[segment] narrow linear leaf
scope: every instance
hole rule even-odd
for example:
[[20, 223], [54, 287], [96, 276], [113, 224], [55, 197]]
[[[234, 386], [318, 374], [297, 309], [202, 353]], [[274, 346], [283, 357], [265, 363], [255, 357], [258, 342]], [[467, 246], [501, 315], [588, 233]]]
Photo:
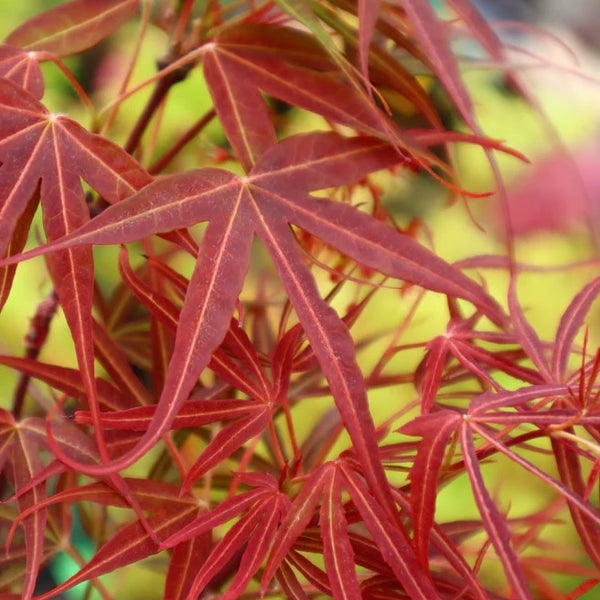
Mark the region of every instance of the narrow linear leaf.
[[[453, 567], [462, 581], [466, 581], [473, 592], [474, 598], [481, 600], [489, 600], [489, 596], [481, 583], [461, 553], [460, 549], [449, 535], [446, 534], [442, 526], [434, 522], [431, 532], [431, 540], [433, 544]], [[403, 511], [410, 512], [410, 502], [400, 490], [394, 490], [393, 493], [398, 504]]]
[[[47, 509], [41, 508], [23, 519], [23, 525], [25, 536], [26, 560], [26, 571], [23, 583], [21, 600], [30, 600], [33, 596], [35, 586], [40, 568], [44, 550], [44, 538], [47, 515]], [[23, 431], [17, 429], [12, 445], [11, 472], [16, 492], [32, 479], [41, 469], [40, 447], [36, 440]], [[39, 504], [46, 497], [45, 484], [40, 484], [18, 497], [17, 502], [21, 511]]]
[[341, 469], [343, 473], [345, 487], [349, 493], [353, 502], [382, 554], [383, 558], [392, 570], [404, 589], [411, 599], [432, 600], [441, 599], [429, 577], [420, 565], [403, 529], [393, 523], [387, 514], [369, 493], [361, 479], [351, 470], [342, 464]]
[[[579, 457], [563, 440], [552, 438], [551, 442], [561, 480], [564, 485], [580, 497], [586, 492]], [[595, 565], [600, 569], [600, 524], [588, 515], [574, 502], [568, 502], [569, 510], [579, 537], [588, 555]], [[572, 433], [572, 428], [567, 428], [568, 432]]]
[[323, 570], [315, 565], [311, 561], [295, 550], [291, 550], [287, 558], [289, 563], [298, 570], [305, 579], [318, 590], [330, 597], [332, 594], [327, 575]]
[[127, 405], [122, 408], [140, 405], [149, 405], [153, 403], [153, 397], [135, 374], [125, 354], [112, 338], [108, 330], [100, 323], [94, 319], [92, 323], [92, 333], [96, 358], [106, 370], [118, 387]]
[[[184, 403], [181, 409], [171, 425], [172, 429], [197, 427], [221, 421], [225, 421], [263, 412], [265, 407], [248, 400], [226, 399], [218, 400], [202, 400], [198, 401], [190, 400]], [[155, 417], [157, 406], [153, 405], [117, 411], [101, 414], [100, 423], [107, 429], [113, 429], [135, 431], [147, 431]], [[79, 424], [90, 424], [91, 418], [87, 411], [76, 411], [75, 416], [75, 422]]]
[[13, 437], [16, 431], [14, 417], [10, 412], [0, 407], [0, 472], [5, 464]]
[[430, 412], [435, 400], [436, 396], [447, 361], [448, 351], [448, 338], [445, 336], [438, 336], [427, 344], [427, 354], [424, 360], [418, 368], [417, 373], [424, 373], [422, 380], [415, 378], [415, 384], [421, 396], [421, 410], [422, 414], [426, 414]]
[[[119, 255], [119, 268], [124, 280], [135, 295], [144, 305], [154, 317], [172, 333], [176, 334], [180, 311], [174, 304], [136, 276], [127, 259], [127, 249], [123, 247]], [[252, 398], [266, 398], [268, 393], [257, 388], [249, 378], [247, 372], [243, 371], [220, 347], [214, 353], [208, 367], [229, 383]], [[259, 372], [263, 390], [265, 389], [264, 376], [255, 352], [249, 351], [248, 344], [240, 343], [243, 338], [236, 322], [232, 320], [224, 343], [229, 342], [228, 347], [233, 348], [237, 356], [242, 355], [246, 363], [254, 373]], [[183, 289], [184, 296], [187, 289], [187, 282]], [[157, 261], [153, 261], [156, 267]]]
[[347, 75], [341, 71], [337, 73], [323, 73], [284, 62], [273, 57], [260, 57], [253, 53], [247, 54], [227, 49], [221, 45], [220, 52], [227, 55], [228, 59], [237, 66], [241, 75], [255, 86], [270, 95], [290, 104], [321, 115], [327, 119], [353, 128], [370, 135], [385, 134], [381, 122], [381, 118], [366, 92], [353, 83]]
[[[261, 360], [252, 342], [245, 331], [236, 320], [232, 318], [223, 346], [233, 354], [247, 369], [243, 372], [247, 381], [249, 373], [258, 383], [260, 392], [253, 395], [257, 398], [268, 398], [270, 394], [270, 383], [261, 363]], [[220, 353], [218, 358], [221, 362], [227, 356], [223, 353]]]
[[357, 5], [359, 52], [360, 66], [365, 81], [369, 82], [369, 51], [379, 13], [380, 5], [379, 0], [358, 0]]
[[416, 458], [410, 471], [410, 501], [413, 524], [414, 538], [417, 556], [424, 570], [429, 570], [429, 545], [430, 533], [434, 523], [439, 471], [446, 453], [446, 448], [449, 438], [456, 429], [461, 417], [457, 412], [444, 410], [432, 414], [418, 417], [401, 428], [400, 432], [407, 435], [419, 435], [423, 438], [419, 445]]
[[[98, 577], [103, 574], [111, 572], [120, 567], [137, 562], [149, 556], [158, 552], [158, 546], [150, 537], [140, 522], [136, 521], [122, 527], [98, 550], [90, 561], [74, 575], [47, 593], [35, 597], [39, 600], [48, 600], [82, 582]], [[186, 526], [194, 517], [198, 510], [197, 506], [189, 505], [180, 510], [172, 513], [165, 511], [161, 514], [151, 515], [148, 520], [150, 526], [158, 537], [162, 538]]]
[[457, 62], [450, 48], [443, 25], [438, 18], [432, 5], [422, 0], [397, 0], [404, 9], [414, 30], [414, 34], [420, 44], [437, 76], [445, 87], [464, 120], [473, 129], [477, 129], [474, 125], [473, 107], [468, 93], [462, 81]]
[[559, 409], [554, 408], [548, 411], [521, 410], [517, 413], [500, 411], [488, 412], [483, 413], [482, 416], [470, 416], [470, 419], [479, 423], [492, 423], [516, 425], [530, 423], [542, 426], [558, 426], [562, 429], [569, 424], [575, 422], [579, 425], [600, 425], [600, 415], [582, 415], [580, 410]]
[[[78, 370], [49, 364], [30, 359], [6, 356], [0, 356], [0, 364], [10, 367], [46, 383], [50, 386], [74, 398], [79, 398], [86, 393]], [[109, 381], [98, 378], [96, 382], [99, 402], [106, 408], [113, 410], [118, 410], [128, 408], [130, 403], [122, 401], [120, 390]]]
[[279, 567], [288, 555], [297, 539], [315, 516], [316, 509], [324, 487], [332, 477], [333, 467], [331, 463], [325, 463], [314, 470], [305, 482], [282, 521], [280, 526], [274, 537], [271, 551], [261, 578], [261, 589], [263, 593]]
[[[22, 251], [27, 241], [29, 230], [36, 211], [39, 200], [38, 195], [34, 193], [34, 197], [29, 202], [26, 209], [21, 215], [6, 248], [5, 253], [6, 256], [16, 255]], [[9, 296], [16, 271], [17, 265], [8, 265], [10, 266], [0, 268], [0, 312]]]
[[165, 598], [186, 598], [190, 591], [200, 565], [204, 564], [209, 555], [212, 544], [212, 536], [210, 532], [205, 532], [204, 534], [197, 536], [174, 547], [169, 562], [169, 566], [167, 571], [164, 595]]
[[336, 404], [353, 443], [353, 448], [363, 467], [367, 480], [380, 501], [390, 510], [393, 505], [388, 483], [380, 461], [375, 428], [367, 401], [364, 379], [355, 359], [354, 343], [345, 325], [330, 306], [320, 296], [313, 277], [305, 267], [287, 223], [270, 215], [264, 208], [257, 216], [260, 227], [257, 233], [269, 251], [281, 279], [310, 341], [331, 388]]
[[195, 481], [210, 469], [223, 461], [246, 442], [260, 435], [266, 428], [271, 418], [271, 411], [269, 407], [262, 407], [262, 410], [256, 410], [252, 415], [234, 422], [221, 429], [190, 468], [182, 484], [182, 490], [189, 490]]
[[527, 321], [517, 298], [516, 291], [516, 283], [513, 277], [510, 283], [508, 297], [511, 320], [514, 325], [516, 335], [527, 355], [532, 361], [547, 383], [553, 382], [544, 348], [539, 338], [531, 326]]
[[272, 495], [272, 491], [258, 488], [243, 493], [225, 500], [213, 509], [200, 515], [191, 522], [185, 527], [164, 539], [160, 547], [161, 550], [167, 549], [207, 532], [220, 525], [229, 521], [247, 511], [267, 495]]
[[478, 509], [482, 517], [483, 524], [497, 553], [507, 577], [511, 589], [514, 595], [519, 598], [528, 599], [532, 597], [527, 585], [527, 581], [517, 556], [511, 545], [510, 534], [504, 519], [494, 504], [484, 484], [473, 442], [473, 435], [469, 423], [464, 421], [460, 429], [460, 438], [464, 461]]
[[[515, 378], [534, 385], [540, 385], [544, 383], [544, 379], [538, 370], [530, 368], [524, 367], [515, 362], [514, 356], [509, 353], [497, 352], [498, 353], [491, 352], [476, 345], [470, 341], [466, 341], [454, 339], [451, 347], [461, 361], [460, 356], [468, 357], [472, 364], [477, 365], [484, 365], [488, 369], [483, 369], [479, 366], [471, 372], [479, 375], [483, 379], [490, 379], [489, 371], [495, 369], [505, 373]], [[482, 373], [486, 373], [486, 377], [482, 377]]]
[[573, 299], [562, 316], [558, 328], [555, 341], [555, 347], [552, 359], [552, 371], [553, 375], [557, 381], [563, 381], [565, 377], [568, 364], [568, 359], [571, 352], [574, 339], [590, 309], [591, 305], [597, 297], [600, 292], [600, 276], [587, 284]]
[[346, 137], [333, 132], [315, 132], [306, 134], [295, 135], [284, 140], [266, 152], [259, 160], [252, 172], [252, 181], [257, 185], [265, 188], [276, 187], [292, 191], [298, 189], [308, 191], [318, 190], [355, 182], [375, 171], [389, 168], [403, 161], [395, 147], [388, 142], [379, 138], [366, 136]]
[[[87, 432], [83, 432], [70, 421], [63, 419], [57, 419], [54, 429], [55, 435], [54, 442], [73, 457], [86, 463], [96, 464], [99, 460], [98, 452], [93, 443], [93, 438]], [[45, 419], [38, 417], [30, 417], [22, 421], [22, 425], [23, 429], [33, 436], [37, 438], [44, 448], [48, 448], [47, 432], [47, 423]]]
[[[569, 487], [563, 483], [546, 474], [532, 463], [519, 455], [487, 433], [483, 427], [473, 423], [472, 428], [500, 452], [504, 454], [517, 464], [540, 479], [542, 481], [553, 488], [588, 519], [595, 529], [600, 528], [600, 513], [580, 496]], [[576, 485], [575, 469], [566, 480], [570, 483]], [[571, 463], [570, 466], [575, 468], [575, 463]], [[581, 488], [578, 483], [576, 487]]]
[[286, 595], [291, 600], [309, 600], [301, 584], [287, 561], [283, 560], [275, 574], [277, 581]]
[[235, 600], [245, 591], [251, 579], [255, 576], [271, 545], [272, 539], [284, 509], [284, 501], [279, 495], [276, 499], [262, 500], [264, 508], [263, 517], [248, 542], [236, 574], [221, 600]]
[[530, 95], [523, 88], [515, 77], [508, 70], [511, 66], [506, 64], [505, 55], [505, 48], [503, 42], [495, 32], [490, 24], [473, 3], [469, 0], [448, 0], [449, 4], [452, 8], [463, 20], [470, 31], [492, 58], [499, 63], [505, 66], [507, 74], [513, 87], [519, 91], [525, 99]]
[[[202, 568], [197, 574], [186, 600], [195, 600], [214, 576], [218, 574], [221, 569], [246, 543], [254, 531], [262, 521], [265, 513], [268, 509], [264, 501], [256, 504], [251, 510], [232, 526], [214, 548]], [[248, 546], [244, 552], [244, 557], [248, 551]], [[243, 578], [248, 574], [244, 573]]]
[[566, 385], [552, 384], [540, 384], [525, 387], [517, 390], [503, 391], [496, 393], [487, 391], [474, 398], [470, 403], [468, 413], [473, 416], [481, 414], [488, 410], [492, 410], [504, 407], [513, 407], [518, 406], [528, 401], [546, 397], [552, 397], [569, 396], [571, 392], [570, 388]]
[[237, 158], [247, 172], [253, 167], [260, 155], [277, 141], [274, 127], [265, 103], [258, 90], [240, 67], [219, 52], [217, 43], [214, 52], [206, 53], [203, 64], [203, 72], [218, 115]]
[[497, 325], [506, 321], [501, 308], [480, 286], [430, 251], [405, 235], [349, 205], [322, 198], [311, 198], [291, 191], [284, 197], [267, 188], [259, 191], [262, 211], [272, 213], [284, 206], [289, 215], [290, 221], [323, 240], [327, 240], [338, 249], [358, 262], [379, 272], [447, 295], [467, 299]]
[[334, 600], [361, 600], [362, 597], [355, 568], [355, 559], [348, 533], [348, 526], [341, 499], [342, 488], [340, 475], [336, 468], [323, 490], [323, 500], [321, 505], [319, 523], [323, 541], [323, 557]]
[[277, 344], [273, 353], [272, 358], [273, 397], [279, 401], [287, 394], [289, 388], [290, 380], [294, 364], [294, 356], [300, 337], [301, 330], [299, 326], [295, 326], [284, 334]]

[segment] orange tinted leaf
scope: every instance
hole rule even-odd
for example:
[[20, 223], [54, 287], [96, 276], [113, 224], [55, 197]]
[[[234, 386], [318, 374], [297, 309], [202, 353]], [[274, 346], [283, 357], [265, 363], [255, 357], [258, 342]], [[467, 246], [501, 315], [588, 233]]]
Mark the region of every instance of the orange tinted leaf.
[[209, 555], [212, 542], [212, 536], [210, 532], [206, 532], [202, 534], [179, 544], [175, 546], [172, 552], [167, 572], [164, 595], [165, 598], [186, 598], [189, 593], [194, 580], [197, 575], [199, 565], [203, 565]]

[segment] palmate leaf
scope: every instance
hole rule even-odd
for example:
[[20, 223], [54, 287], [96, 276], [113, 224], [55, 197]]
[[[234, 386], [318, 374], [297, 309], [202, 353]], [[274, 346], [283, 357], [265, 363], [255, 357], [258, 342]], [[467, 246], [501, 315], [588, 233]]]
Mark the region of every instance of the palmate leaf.
[[[440, 598], [429, 577], [419, 564], [402, 525], [398, 526], [375, 499], [360, 475], [339, 458], [335, 463], [329, 461], [313, 471], [287, 511], [273, 540], [271, 551], [261, 578], [261, 587], [263, 591], [284, 561], [289, 560], [299, 569], [293, 558], [298, 550], [323, 553], [327, 575], [309, 561], [304, 564], [306, 570], [300, 569], [303, 574], [312, 573], [316, 576], [312, 583], [334, 598], [361, 598], [361, 592], [356, 571], [356, 565], [388, 574], [392, 571], [410, 598], [434, 600]], [[366, 541], [349, 532], [348, 525], [356, 520], [352, 512], [357, 512], [374, 540], [365, 547]], [[307, 530], [316, 520], [317, 514], [320, 537]], [[345, 487], [353, 503], [342, 504], [342, 492]]]
[[[14, 232], [19, 232], [19, 221], [22, 214], [31, 210], [31, 201], [38, 189], [43, 210], [43, 224], [48, 240], [56, 239], [69, 233], [89, 220], [89, 211], [86, 204], [81, 178], [110, 202], [117, 202], [149, 182], [150, 176], [126, 153], [113, 143], [88, 132], [67, 117], [50, 114], [44, 106], [20, 87], [5, 79], [0, 79], [0, 232], [0, 256], [9, 250]], [[94, 273], [91, 248], [74, 248], [48, 258], [48, 267], [74, 341], [80, 373], [95, 426], [94, 430], [102, 462], [108, 462], [109, 455], [97, 422], [98, 402], [94, 369], [94, 352], [92, 332], [92, 308]], [[124, 486], [122, 491], [126, 497], [131, 497]], [[120, 481], [113, 475], [116, 485]], [[61, 455], [57, 445], [54, 450]]]
[[[127, 479], [126, 482], [142, 509], [151, 513], [148, 520], [159, 536], [164, 537], [181, 530], [197, 516], [199, 510], [197, 500], [189, 495], [182, 496], [177, 486], [156, 481], [139, 479]], [[94, 556], [78, 573], [43, 597], [51, 597], [82, 582], [144, 558], [158, 551], [158, 547], [141, 525], [138, 520], [124, 526], [116, 532], [114, 536], [96, 552]], [[108, 484], [96, 482], [88, 485], [65, 489], [48, 498], [41, 500], [19, 515], [18, 522], [43, 514], [47, 507], [53, 504], [68, 504], [84, 500], [105, 506], [128, 507], [127, 503], [119, 492]], [[181, 575], [186, 570], [185, 563], [186, 548], [176, 546], [173, 551], [173, 574]], [[210, 543], [210, 536], [197, 537], [190, 554], [197, 557], [208, 550]], [[179, 586], [183, 583], [179, 578], [177, 582], [167, 582], [167, 589], [173, 589], [173, 585]], [[192, 580], [196, 574], [194, 569]]]
[[[89, 133], [66, 117], [51, 115], [45, 107], [19, 87], [6, 80], [0, 80], [0, 158], [2, 165], [0, 172], [0, 254], [6, 252], [20, 219], [41, 182], [40, 195], [44, 216], [44, 228], [49, 239], [59, 238], [85, 223], [89, 217], [80, 178], [84, 179], [103, 196], [114, 203], [149, 182], [150, 178], [136, 162], [112, 143]], [[49, 259], [49, 267], [68, 323], [74, 338], [79, 365], [91, 408], [95, 410], [96, 396], [93, 369], [94, 352], [91, 333], [92, 327], [91, 314], [93, 283], [93, 263], [90, 249], [72, 249]]]
[[296, 224], [314, 235], [324, 237], [348, 256], [378, 271], [447, 294], [467, 299], [497, 324], [504, 320], [503, 312], [481, 287], [407, 236], [348, 205], [309, 196], [308, 191], [355, 181], [371, 172], [397, 163], [395, 148], [373, 137], [346, 138], [329, 132], [293, 137], [267, 151], [245, 179], [217, 169], [205, 169], [165, 178], [112, 207], [77, 232], [30, 254], [83, 245], [122, 243], [209, 220], [182, 310], [171, 363], [153, 423], [135, 450], [114, 461], [110, 467], [78, 465], [64, 456], [65, 463], [93, 476], [126, 467], [153, 446], [167, 430], [217, 346], [224, 340], [247, 269], [251, 242], [255, 233], [268, 249], [323, 370], [370, 485], [390, 507], [388, 488], [379, 460], [375, 431], [366, 400], [365, 385], [354, 356], [354, 344], [344, 324], [319, 294], [314, 280], [305, 264], [288, 224]]
[[183, 597], [191, 600], [197, 597], [226, 564], [241, 552], [241, 559], [237, 573], [223, 597], [232, 600], [244, 591], [250, 579], [254, 576], [270, 547], [275, 530], [289, 504], [289, 500], [279, 492], [277, 482], [272, 476], [256, 473], [239, 475], [241, 482], [256, 487], [224, 501], [213, 509], [199, 516], [186, 526], [163, 541], [161, 549], [177, 546], [204, 535], [218, 525], [225, 523], [238, 516], [243, 515], [213, 548], [201, 569], [197, 569], [187, 595]]

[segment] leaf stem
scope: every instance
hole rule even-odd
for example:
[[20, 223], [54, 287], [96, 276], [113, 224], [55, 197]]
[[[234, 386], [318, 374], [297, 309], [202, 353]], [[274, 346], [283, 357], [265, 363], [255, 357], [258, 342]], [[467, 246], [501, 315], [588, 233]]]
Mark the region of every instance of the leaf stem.
[[[164, 76], [158, 80], [153, 92], [132, 131], [124, 147], [127, 153], [133, 154], [140, 142], [141, 138], [153, 116], [162, 103], [172, 86], [186, 78], [190, 68], [187, 64], [181, 67], [172, 71], [165, 72]], [[170, 61], [158, 61], [159, 72], [163, 70], [170, 65]]]
[[215, 109], [211, 109], [190, 127], [187, 132], [182, 135], [169, 150], [168, 150], [148, 168], [150, 174], [154, 175], [162, 172], [182, 149], [186, 145], [204, 129], [216, 115]]
[[[36, 360], [46, 340], [51, 322], [58, 308], [59, 301], [58, 296], [54, 288], [53, 288], [46, 298], [39, 303], [34, 316], [31, 320], [30, 327], [24, 338], [25, 350], [25, 357], [32, 360]], [[13, 404], [12, 413], [17, 422], [20, 418], [25, 396], [30, 379], [28, 374], [21, 372], [13, 396]]]

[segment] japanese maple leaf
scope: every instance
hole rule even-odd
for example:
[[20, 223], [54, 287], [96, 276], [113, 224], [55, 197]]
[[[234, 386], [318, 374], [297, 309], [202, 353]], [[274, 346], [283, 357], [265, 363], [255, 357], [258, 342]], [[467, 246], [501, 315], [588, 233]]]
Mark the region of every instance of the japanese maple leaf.
[[306, 530], [318, 509], [322, 545], [321, 549], [332, 596], [336, 598], [360, 599], [362, 595], [355, 567], [361, 556], [356, 556], [351, 544], [348, 525], [350, 521], [342, 500], [343, 489], [350, 495], [352, 502], [362, 519], [383, 559], [376, 567], [380, 568], [384, 562], [393, 572], [410, 598], [434, 600], [440, 597], [430, 579], [419, 565], [414, 551], [402, 526], [397, 526], [378, 504], [374, 502], [361, 477], [341, 459], [321, 465], [311, 474], [287, 511], [273, 540], [270, 553], [261, 577], [261, 586], [264, 590], [283, 562], [293, 551], [298, 539]]
[[[81, 178], [109, 202], [117, 202], [152, 180], [135, 160], [113, 143], [88, 132], [69, 118], [52, 114], [22, 87], [6, 79], [0, 79], [0, 226], [0, 257], [12, 252], [24, 242], [26, 231], [23, 227], [22, 216], [26, 215], [25, 222], [29, 224], [38, 190], [43, 210], [43, 226], [49, 240], [61, 238], [89, 221], [89, 215]], [[94, 352], [92, 330], [92, 307], [94, 271], [91, 247], [67, 249], [48, 258], [48, 267], [74, 341], [81, 377], [96, 426], [95, 431], [102, 460], [107, 462], [108, 456], [97, 421], [98, 405], [94, 368]], [[8, 274], [3, 277], [1, 298], [6, 298], [13, 277]]]
[[288, 497], [280, 492], [277, 480], [270, 475], [259, 473], [239, 474], [240, 482], [252, 486], [251, 490], [225, 500], [212, 510], [203, 514], [163, 541], [161, 548], [166, 549], [206, 534], [217, 526], [230, 520], [237, 515], [242, 514], [240, 518], [216, 544], [200, 570], [196, 569], [196, 575], [185, 598], [189, 600], [195, 599], [224, 567], [241, 552], [240, 563], [235, 576], [222, 596], [223, 600], [233, 600], [239, 597], [259, 568], [270, 547], [277, 527], [290, 505]]
[[[314, 133], [290, 138], [266, 151], [245, 178], [219, 169], [196, 170], [159, 179], [65, 237], [31, 252], [30, 256], [87, 245], [123, 243], [208, 221], [182, 309], [170, 365], [152, 424], [134, 449], [107, 465], [81, 465], [66, 456], [59, 456], [68, 465], [95, 477], [126, 467], [150, 449], [167, 431], [198, 378], [226, 334], [248, 268], [251, 245], [255, 234], [266, 246], [325, 375], [369, 484], [385, 505], [392, 506], [388, 485], [379, 460], [376, 433], [367, 402], [365, 383], [356, 361], [354, 344], [345, 324], [322, 298], [289, 224], [295, 225], [324, 240], [358, 262], [377, 271], [449, 295], [466, 299], [497, 324], [505, 320], [502, 311], [480, 286], [409, 237], [349, 205], [324, 198], [313, 198], [308, 191], [346, 184], [398, 162], [397, 150], [387, 143], [371, 137], [346, 138], [333, 133]], [[19, 260], [11, 257], [4, 264]]]
[[[200, 511], [196, 498], [188, 494], [182, 495], [177, 486], [153, 480], [127, 479], [126, 483], [142, 509], [149, 513], [148, 520], [155, 532], [156, 539], [152, 538], [138, 520], [131, 521], [120, 528], [99, 548], [91, 559], [75, 574], [52, 590], [35, 597], [40, 599], [53, 598], [80, 583], [100, 576], [113, 570], [141, 560], [159, 551], [158, 541], [172, 536], [192, 524]], [[87, 485], [66, 488], [49, 497], [38, 500], [36, 504], [23, 509], [9, 534], [10, 539], [18, 523], [45, 516], [48, 506], [59, 504], [70, 504], [83, 499], [102, 506], [127, 507], [121, 494], [105, 482], [95, 482]], [[188, 557], [178, 552], [172, 556], [167, 579], [167, 589], [184, 585], [190, 586], [198, 572], [187, 564]], [[195, 555], [201, 559], [207, 555], [211, 544], [210, 535], [199, 534], [195, 539], [197, 546]]]
[[362, 88], [337, 65], [333, 63], [325, 49], [310, 35], [289, 27], [245, 23], [231, 25], [220, 32], [206, 49], [203, 58], [203, 72], [217, 113], [236, 156], [246, 171], [250, 170], [262, 153], [276, 142], [275, 129], [261, 91], [290, 104], [321, 115], [330, 121], [340, 123], [371, 135], [385, 135], [387, 130], [382, 124], [382, 116]]
[[[224, 380], [249, 396], [252, 400], [242, 400], [231, 398], [214, 400], [190, 398], [182, 407], [171, 425], [172, 429], [198, 427], [220, 421], [234, 421], [223, 426], [189, 470], [181, 487], [186, 490], [205, 472], [223, 461], [247, 441], [261, 434], [268, 425], [273, 413], [281, 406], [289, 387], [293, 355], [299, 331], [295, 326], [281, 338], [273, 353], [273, 384], [269, 383], [267, 375], [254, 348], [243, 329], [232, 319], [222, 347], [216, 350], [208, 366]], [[126, 249], [122, 248], [119, 261], [122, 275], [141, 302], [148, 308], [149, 312], [171, 332], [175, 335], [179, 319], [179, 311], [170, 301], [153, 290], [137, 277], [126, 260]], [[115, 430], [146, 431], [154, 420], [157, 405], [121, 410], [114, 410], [101, 415], [100, 422], [103, 427]], [[75, 420], [81, 424], [91, 424], [90, 412], [76, 411]], [[224, 349], [240, 360], [242, 367], [237, 366]]]

